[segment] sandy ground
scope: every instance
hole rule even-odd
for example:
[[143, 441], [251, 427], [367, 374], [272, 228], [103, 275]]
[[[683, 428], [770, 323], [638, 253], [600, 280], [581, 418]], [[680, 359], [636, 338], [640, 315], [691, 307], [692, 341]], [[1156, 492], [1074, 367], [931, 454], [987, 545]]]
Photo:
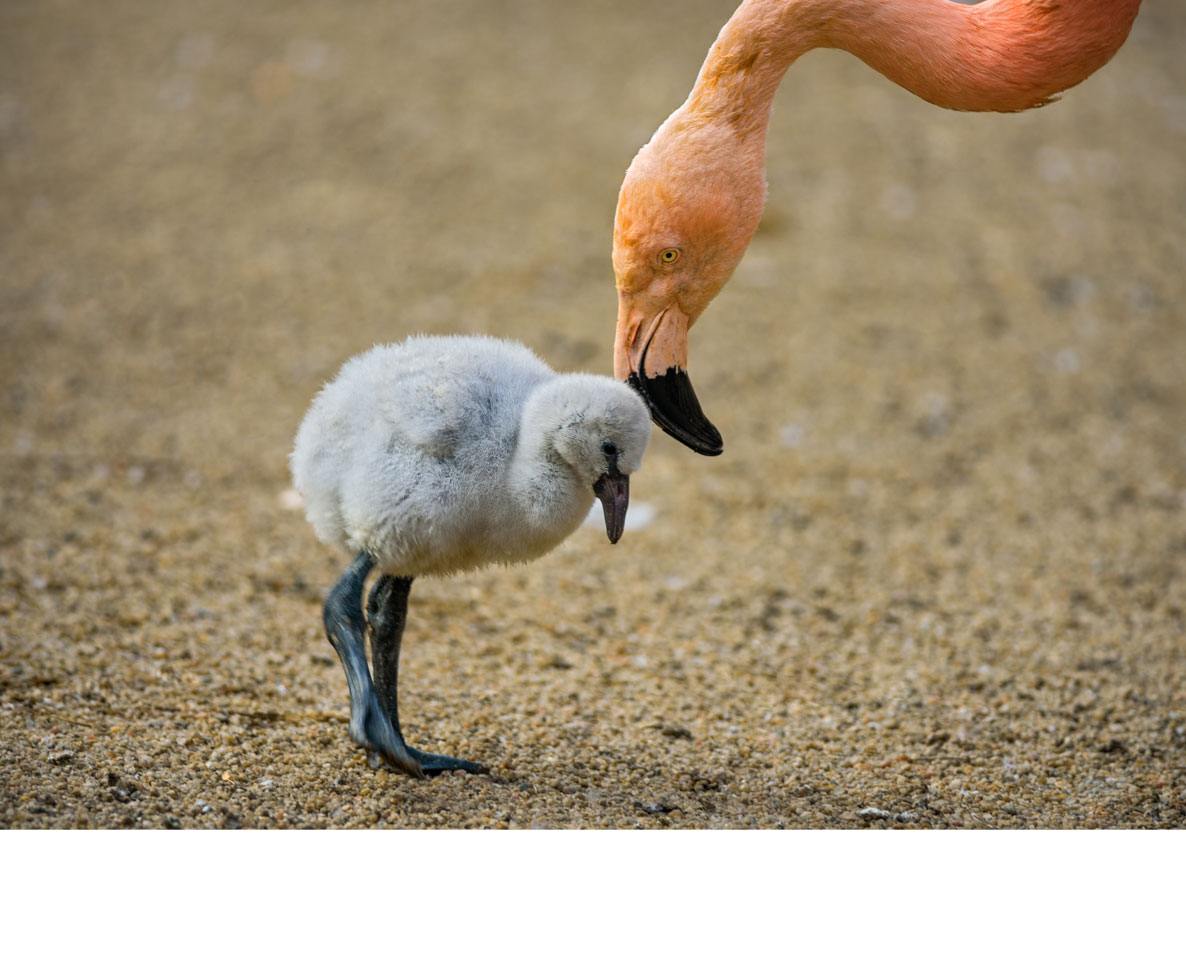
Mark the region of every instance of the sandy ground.
[[497, 827], [1182, 827], [1186, 819], [1186, 118], [1186, 6], [1147, 3], [1128, 44], [1103, 72], [1045, 110], [1010, 117], [948, 114], [911, 98], [845, 54], [818, 51], [792, 67], [777, 100], [769, 152], [770, 207], [745, 263], [692, 335], [692, 377], [727, 446], [721, 458], [699, 458], [659, 434], [632, 488], [638, 518], [616, 548], [592, 527], [530, 566], [416, 584], [405, 645], [401, 711], [413, 745], [486, 761], [493, 774], [419, 782], [370, 768], [346, 735], [346, 681], [320, 627], [320, 602], [348, 558], [322, 546], [285, 497], [290, 441], [313, 394], [350, 354], [416, 332], [487, 332], [522, 339], [558, 368], [608, 371], [616, 305], [608, 257], [616, 188], [632, 154], [684, 94], [732, 2], [577, 4], [472, 0], [435, 4], [109, 2], [0, 6], [0, 826], [15, 828]]

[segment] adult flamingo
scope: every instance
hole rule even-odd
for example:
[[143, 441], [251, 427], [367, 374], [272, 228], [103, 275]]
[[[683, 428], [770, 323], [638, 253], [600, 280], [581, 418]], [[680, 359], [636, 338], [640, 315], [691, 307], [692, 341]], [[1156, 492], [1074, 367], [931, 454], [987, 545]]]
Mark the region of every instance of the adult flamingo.
[[944, 0], [745, 0], [726, 24], [708, 54], [687, 101], [666, 120], [630, 164], [621, 189], [615, 221], [613, 259], [619, 298], [614, 367], [616, 376], [639, 389], [657, 425], [697, 452], [714, 456], [722, 451], [722, 436], [702, 412], [686, 372], [688, 330], [731, 276], [756, 228], [766, 200], [765, 141], [774, 95], [786, 70], [801, 55], [817, 47], [844, 49], [909, 91], [938, 106], [960, 110], [1015, 112], [1043, 105], [1105, 64], [1126, 39], [1141, 0], [986, 0], [972, 7]]

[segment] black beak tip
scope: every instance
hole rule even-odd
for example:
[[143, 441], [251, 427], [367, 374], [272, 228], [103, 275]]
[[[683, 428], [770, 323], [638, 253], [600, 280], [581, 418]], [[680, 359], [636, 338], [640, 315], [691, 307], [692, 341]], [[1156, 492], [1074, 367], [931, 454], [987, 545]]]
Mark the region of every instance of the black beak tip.
[[662, 430], [697, 453], [708, 456], [717, 456], [723, 452], [723, 440], [719, 431], [703, 413], [687, 373], [680, 368], [671, 367], [662, 375], [652, 378], [633, 373], [626, 382], [638, 392], [646, 404], [653, 420]]

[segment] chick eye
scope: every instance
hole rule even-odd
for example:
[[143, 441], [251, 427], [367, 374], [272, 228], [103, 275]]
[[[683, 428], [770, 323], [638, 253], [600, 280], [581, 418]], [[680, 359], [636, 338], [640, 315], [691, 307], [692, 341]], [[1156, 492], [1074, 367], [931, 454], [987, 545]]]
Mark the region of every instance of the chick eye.
[[670, 264], [675, 262], [679, 257], [679, 250], [672, 248], [661, 251], [660, 258], [663, 263]]
[[612, 457], [618, 455], [618, 449], [615, 444], [608, 442], [604, 442], [601, 446], [602, 453], [608, 457]]

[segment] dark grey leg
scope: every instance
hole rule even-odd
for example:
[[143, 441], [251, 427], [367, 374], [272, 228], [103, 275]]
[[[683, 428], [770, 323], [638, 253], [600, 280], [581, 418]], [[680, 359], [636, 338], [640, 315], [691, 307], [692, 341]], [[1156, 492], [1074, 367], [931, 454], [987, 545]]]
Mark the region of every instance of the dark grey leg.
[[[407, 614], [407, 604], [412, 582], [412, 577], [397, 577], [385, 574], [379, 577], [373, 585], [368, 598], [367, 608], [375, 689], [383, 709], [396, 734], [402, 738], [398, 715], [397, 685], [400, 650]], [[436, 775], [446, 771], [460, 770], [472, 773], [485, 773], [487, 769], [476, 763], [443, 755], [429, 754], [407, 746], [407, 751], [415, 758], [425, 775]]]
[[396, 577], [385, 574], [378, 577], [371, 589], [367, 602], [367, 620], [369, 629], [375, 688], [382, 706], [394, 728], [399, 731], [397, 687], [400, 652], [407, 615], [407, 606], [413, 577]]
[[397, 727], [393, 727], [374, 689], [366, 661], [365, 648], [365, 621], [362, 611], [362, 592], [365, 579], [375, 564], [368, 554], [362, 552], [344, 573], [327, 598], [323, 615], [328, 638], [341, 659], [347, 679], [351, 705], [349, 736], [361, 745], [377, 753], [391, 765], [415, 777], [425, 777], [419, 761], [405, 746]]

